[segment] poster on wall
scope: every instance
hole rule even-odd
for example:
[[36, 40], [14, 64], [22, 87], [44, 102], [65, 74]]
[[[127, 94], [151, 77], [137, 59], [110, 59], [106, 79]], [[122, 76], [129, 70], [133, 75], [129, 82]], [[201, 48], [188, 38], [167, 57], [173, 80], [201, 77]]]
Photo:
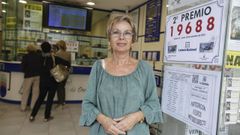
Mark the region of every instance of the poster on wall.
[[151, 0], [147, 2], [146, 17], [145, 32], [145, 36], [144, 41], [147, 42], [156, 42], [160, 40], [160, 32], [161, 18], [161, 14], [162, 0]]
[[234, 0], [232, 2], [232, 6], [230, 10], [230, 14], [229, 17], [230, 15], [229, 26], [229, 30], [228, 41], [227, 50], [240, 51], [240, 1]]
[[224, 5], [225, 3], [220, 3], [217, 1], [213, 1], [206, 3], [169, 16], [167, 16], [166, 33], [164, 60], [166, 62], [192, 63], [222, 65], [222, 60], [223, 54], [225, 25], [227, 24], [225, 22], [226, 18]]
[[200, 70], [185, 68], [165, 66], [164, 78], [163, 85], [162, 102], [162, 106], [163, 112], [185, 123], [190, 126], [199, 130], [209, 135], [216, 135], [217, 120], [219, 99], [220, 88], [221, 72], [213, 71]]
[[225, 90], [225, 94], [224, 111], [224, 123], [227, 124], [236, 124], [240, 118], [238, 118], [239, 114], [239, 110], [240, 96], [240, 78], [238, 77], [227, 77], [223, 80], [226, 81]]
[[23, 14], [23, 29], [30, 30], [34, 30], [41, 31], [42, 29], [42, 5], [34, 4], [26, 4], [24, 5]]
[[227, 58], [226, 59], [225, 68], [234, 68], [237, 69], [235, 68], [239, 69], [240, 67], [240, 51], [226, 51], [226, 56]]

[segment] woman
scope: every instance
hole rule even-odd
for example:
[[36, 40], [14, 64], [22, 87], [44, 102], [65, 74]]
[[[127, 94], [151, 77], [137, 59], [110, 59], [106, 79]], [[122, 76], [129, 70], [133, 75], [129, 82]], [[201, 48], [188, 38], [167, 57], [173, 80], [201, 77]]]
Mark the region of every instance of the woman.
[[[28, 99], [31, 91], [31, 100], [30, 108], [33, 109], [33, 107], [38, 97], [39, 93], [39, 77], [41, 64], [40, 59], [41, 61], [41, 55], [38, 53], [35, 45], [29, 44], [26, 49], [28, 53], [23, 57], [21, 65], [22, 66], [22, 70], [24, 73], [24, 79], [22, 91], [23, 89], [23, 91], [21, 99], [21, 111], [26, 111]], [[31, 90], [31, 88], [32, 89], [32, 93]]]
[[109, 21], [107, 32], [112, 54], [111, 57], [96, 61], [92, 68], [85, 97], [84, 96], [82, 107], [82, 114], [80, 118], [80, 125], [85, 126], [91, 126], [90, 135], [104, 135], [108, 134], [115, 135], [123, 134], [132, 135], [149, 135], [149, 124], [158, 122], [162, 122], [162, 114], [160, 109], [160, 105], [156, 90], [156, 86], [155, 79], [152, 68], [146, 62], [137, 60], [131, 57], [130, 56], [130, 52], [134, 42], [136, 41], [136, 31], [132, 19], [126, 15], [117, 15]]
[[[67, 61], [71, 64], [71, 54], [65, 50], [67, 49], [65, 41], [61, 40], [56, 43], [56, 44], [59, 49], [56, 53], [56, 57], [57, 56]], [[65, 80], [59, 83], [57, 89], [58, 105], [57, 107], [61, 105], [63, 110], [63, 106], [65, 105], [65, 86], [67, 81], [67, 77]]]
[[42, 54], [41, 64], [40, 75], [40, 93], [38, 98], [31, 113], [31, 115], [29, 119], [31, 122], [35, 120], [35, 116], [36, 116], [38, 112], [40, 107], [44, 100], [46, 96], [47, 95], [48, 95], [46, 103], [46, 107], [44, 117], [44, 121], [46, 122], [54, 118], [51, 115], [51, 110], [53, 102], [53, 101], [57, 87], [57, 83], [52, 76], [51, 77], [50, 71], [53, 67], [53, 58], [55, 59], [55, 63], [58, 64], [62, 64], [68, 66], [70, 66], [69, 62], [66, 61], [58, 57], [54, 57], [51, 53], [51, 45], [47, 42], [45, 42], [41, 44]]

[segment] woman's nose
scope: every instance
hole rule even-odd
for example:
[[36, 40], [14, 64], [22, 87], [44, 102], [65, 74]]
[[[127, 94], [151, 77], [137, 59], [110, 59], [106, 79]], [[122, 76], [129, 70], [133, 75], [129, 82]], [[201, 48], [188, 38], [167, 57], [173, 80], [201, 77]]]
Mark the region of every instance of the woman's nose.
[[119, 37], [120, 39], [124, 39], [124, 33], [120, 33]]

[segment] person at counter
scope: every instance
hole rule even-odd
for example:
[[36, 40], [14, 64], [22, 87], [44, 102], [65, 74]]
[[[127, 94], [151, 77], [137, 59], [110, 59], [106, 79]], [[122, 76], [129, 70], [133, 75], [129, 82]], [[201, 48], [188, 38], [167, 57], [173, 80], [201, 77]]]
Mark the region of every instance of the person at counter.
[[40, 75], [40, 93], [38, 98], [36, 102], [32, 111], [29, 119], [31, 122], [35, 120], [35, 116], [36, 116], [38, 112], [40, 107], [44, 100], [46, 96], [47, 95], [48, 95], [46, 103], [46, 106], [44, 116], [44, 121], [47, 122], [50, 120], [54, 119], [53, 118], [51, 115], [51, 110], [53, 102], [53, 101], [57, 87], [58, 84], [52, 76], [51, 77], [50, 70], [54, 67], [53, 60], [54, 58], [56, 64], [61, 64], [70, 67], [70, 63], [56, 56], [54, 56], [51, 52], [51, 46], [48, 42], [44, 42], [41, 44], [42, 54], [41, 64]]
[[[35, 103], [39, 95], [39, 91], [40, 73], [41, 64], [40, 59], [41, 61], [41, 55], [38, 53], [35, 45], [29, 44], [26, 49], [27, 50], [27, 54], [23, 56], [23, 58], [21, 64], [22, 70], [24, 74], [24, 79], [22, 87], [22, 93], [21, 102], [21, 106], [20, 104], [21, 111], [26, 111], [27, 107], [28, 98], [30, 94], [30, 91], [32, 94], [31, 95], [31, 99], [30, 108], [33, 109]], [[31, 92], [31, 90], [32, 88], [32, 92]]]
[[[67, 49], [65, 41], [61, 40], [56, 43], [56, 44], [59, 49], [56, 53], [55, 55], [69, 62], [71, 66], [71, 54], [65, 50]], [[61, 106], [63, 110], [65, 103], [65, 87], [68, 77], [67, 78], [58, 84], [57, 91], [57, 95], [58, 103], [57, 107]]]
[[82, 105], [82, 113], [80, 117], [80, 126], [91, 126], [89, 135], [105, 135], [109, 134], [114, 135], [124, 134], [131, 135], [149, 135], [149, 125], [153, 123], [162, 122], [162, 114], [160, 106], [159, 99], [157, 95], [155, 77], [151, 66], [145, 61], [135, 59], [130, 56], [130, 52], [136, 39], [136, 33], [135, 26], [130, 16], [126, 15], [114, 15], [116, 16], [110, 19], [107, 29], [107, 33], [112, 53], [111, 57], [96, 61], [93, 66], [90, 74], [86, 94], [84, 97]]

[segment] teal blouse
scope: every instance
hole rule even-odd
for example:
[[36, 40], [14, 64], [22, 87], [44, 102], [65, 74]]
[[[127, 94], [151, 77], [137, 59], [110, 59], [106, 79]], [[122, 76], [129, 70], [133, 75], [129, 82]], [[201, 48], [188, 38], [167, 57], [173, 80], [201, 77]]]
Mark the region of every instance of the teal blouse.
[[135, 70], [131, 73], [127, 75], [121, 76], [115, 76], [110, 74], [103, 69], [100, 59], [94, 63], [91, 71], [86, 93], [83, 100], [82, 107], [82, 114], [80, 118], [80, 126], [90, 126], [90, 135], [107, 135], [104, 130], [104, 129], [96, 120], [97, 115], [101, 112], [103, 114], [111, 118], [118, 118], [133, 112], [141, 111], [144, 113], [145, 121], [141, 123], [136, 124], [130, 131], [127, 131], [127, 135], [149, 135], [149, 124], [153, 123], [162, 122], [163, 120], [158, 96], [157, 95], [155, 79], [153, 71], [150, 65], [146, 62], [140, 60]]

